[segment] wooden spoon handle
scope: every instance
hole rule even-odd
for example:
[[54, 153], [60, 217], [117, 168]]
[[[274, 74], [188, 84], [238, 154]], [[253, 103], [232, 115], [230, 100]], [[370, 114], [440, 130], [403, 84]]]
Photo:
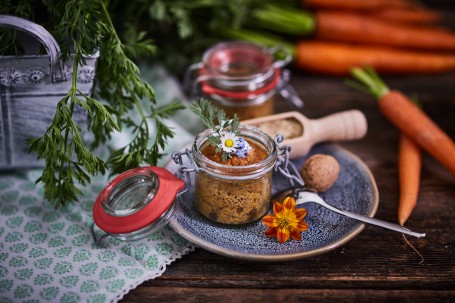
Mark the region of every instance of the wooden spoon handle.
[[366, 118], [362, 112], [358, 110], [348, 110], [329, 115], [322, 118], [310, 120], [311, 143], [314, 144], [325, 141], [342, 141], [355, 140], [364, 137], [367, 131], [367, 122]]

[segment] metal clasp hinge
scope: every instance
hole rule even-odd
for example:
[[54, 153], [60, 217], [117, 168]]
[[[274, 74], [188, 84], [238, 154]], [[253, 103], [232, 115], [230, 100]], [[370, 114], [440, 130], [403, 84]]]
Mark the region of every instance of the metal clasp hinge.
[[[184, 181], [185, 185], [185, 187], [178, 193], [180, 194], [185, 192], [190, 188], [191, 184], [191, 178], [190, 174], [194, 172], [198, 174], [199, 170], [196, 164], [193, 159], [191, 151], [187, 148], [182, 152], [173, 152], [171, 157], [175, 163], [179, 165], [178, 176], [180, 178]], [[186, 156], [191, 166], [192, 167], [188, 167], [184, 165], [183, 160], [183, 156]]]
[[[292, 187], [298, 186], [303, 186], [304, 182], [296, 168], [296, 167], [289, 162], [289, 158], [291, 147], [290, 145], [286, 145], [280, 146], [278, 145], [284, 140], [283, 135], [279, 134], [275, 136], [274, 140], [278, 150], [280, 151], [277, 158], [277, 163], [274, 169], [280, 173], [289, 180]], [[292, 172], [289, 172], [291, 168]]]

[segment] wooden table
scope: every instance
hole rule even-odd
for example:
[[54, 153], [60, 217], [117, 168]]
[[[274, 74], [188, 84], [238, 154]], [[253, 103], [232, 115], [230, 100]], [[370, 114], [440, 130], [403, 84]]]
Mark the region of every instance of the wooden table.
[[[410, 228], [428, 233], [426, 237], [419, 239], [408, 237], [413, 246], [419, 251], [423, 259], [405, 243], [401, 234], [372, 226], [366, 226], [362, 232], [348, 243], [325, 254], [290, 262], [268, 263], [253, 262], [231, 259], [200, 249], [169, 265], [162, 277], [144, 283], [126, 295], [122, 302], [330, 302], [426, 302], [455, 302], [455, 177], [426, 154], [423, 163], [418, 204], [407, 223]], [[398, 194], [397, 153], [398, 131], [379, 111], [374, 99], [347, 86], [342, 79], [319, 76], [294, 71], [292, 83], [305, 103], [302, 113], [311, 118], [316, 118], [347, 109], [359, 109], [366, 115], [369, 127], [366, 137], [361, 140], [340, 144], [361, 158], [370, 169], [376, 181], [380, 197], [379, 207], [375, 217], [383, 220], [396, 222]], [[428, 76], [384, 77], [390, 87], [401, 90], [408, 95], [417, 94], [422, 102], [425, 112], [455, 140], [455, 72]], [[284, 104], [279, 104], [276, 111], [285, 111], [293, 109]]]

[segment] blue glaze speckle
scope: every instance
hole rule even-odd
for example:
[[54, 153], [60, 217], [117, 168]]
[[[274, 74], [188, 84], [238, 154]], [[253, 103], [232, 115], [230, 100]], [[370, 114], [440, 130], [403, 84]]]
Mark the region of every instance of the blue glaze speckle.
[[[313, 203], [309, 203], [297, 206], [307, 208], [307, 215], [305, 219], [309, 226], [309, 230], [302, 233], [302, 240], [279, 243], [276, 239], [268, 238], [263, 234], [266, 228], [260, 221], [237, 226], [216, 223], [200, 215], [194, 207], [194, 187], [190, 187], [188, 191], [180, 195], [176, 203], [175, 211], [170, 219], [170, 224], [177, 232], [188, 240], [201, 247], [213, 252], [230, 257], [260, 261], [282, 261], [302, 258], [326, 252], [342, 245], [351, 239], [363, 229], [363, 224], [333, 212]], [[326, 202], [338, 208], [364, 215], [373, 216], [378, 206], [378, 194], [374, 179], [366, 165], [358, 158], [346, 150], [338, 146], [330, 144], [322, 144], [314, 147], [306, 157], [299, 158], [292, 161], [299, 170], [307, 158], [316, 153], [328, 154], [334, 156], [340, 164], [340, 174], [334, 185], [327, 192], [319, 194]], [[289, 181], [278, 173], [274, 173], [273, 179], [272, 196], [291, 187]], [[176, 164], [170, 162], [166, 168], [175, 174], [178, 168]]]

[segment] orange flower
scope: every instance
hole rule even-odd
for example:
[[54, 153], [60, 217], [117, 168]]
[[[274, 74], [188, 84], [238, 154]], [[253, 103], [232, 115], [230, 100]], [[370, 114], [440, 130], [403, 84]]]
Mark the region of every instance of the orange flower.
[[262, 222], [265, 225], [269, 227], [265, 232], [266, 237], [276, 237], [280, 243], [284, 243], [290, 238], [294, 240], [301, 240], [301, 232], [308, 230], [308, 224], [302, 220], [308, 212], [303, 208], [295, 209], [295, 200], [291, 197], [287, 197], [282, 204], [278, 202], [274, 202], [273, 209], [274, 215], [267, 215], [263, 217]]

